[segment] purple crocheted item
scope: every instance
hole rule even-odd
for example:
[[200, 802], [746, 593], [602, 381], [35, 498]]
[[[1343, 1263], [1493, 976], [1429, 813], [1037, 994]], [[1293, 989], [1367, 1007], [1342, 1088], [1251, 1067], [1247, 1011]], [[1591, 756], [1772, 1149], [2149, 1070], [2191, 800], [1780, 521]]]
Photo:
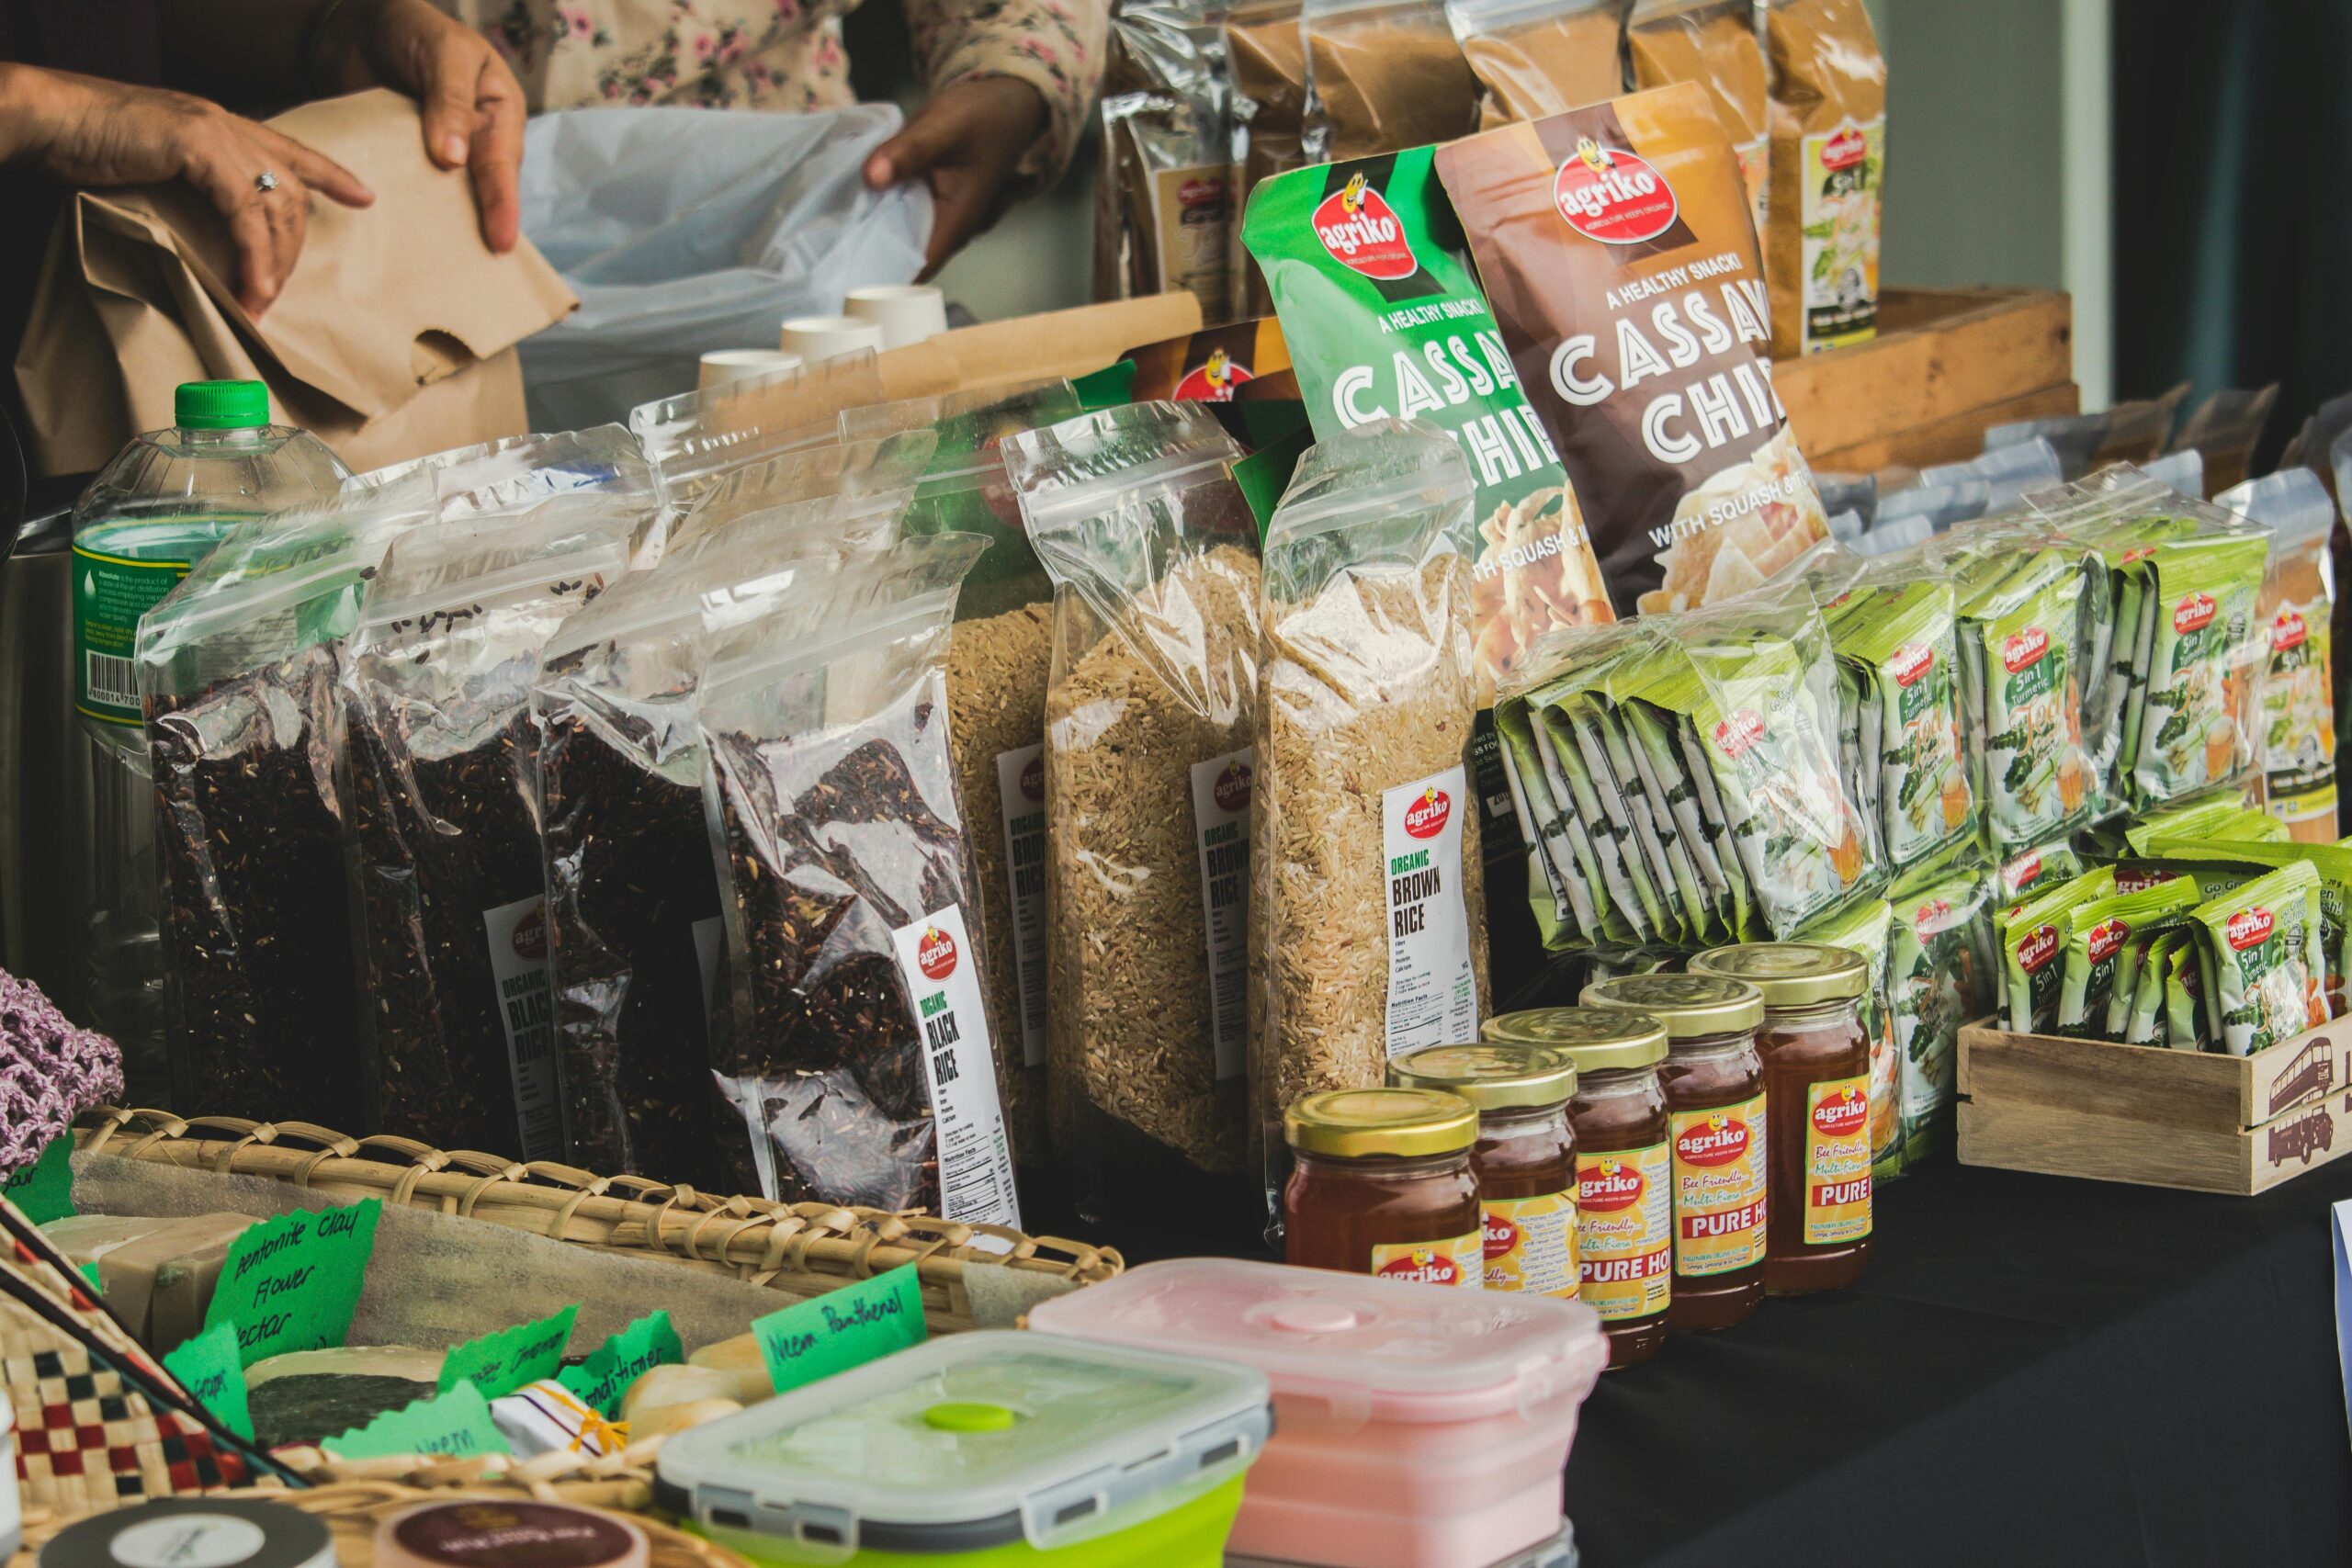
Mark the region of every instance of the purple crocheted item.
[[124, 1087], [119, 1049], [108, 1037], [72, 1025], [34, 985], [0, 970], [0, 1173], [32, 1164], [45, 1145], [63, 1132], [81, 1111], [120, 1098]]

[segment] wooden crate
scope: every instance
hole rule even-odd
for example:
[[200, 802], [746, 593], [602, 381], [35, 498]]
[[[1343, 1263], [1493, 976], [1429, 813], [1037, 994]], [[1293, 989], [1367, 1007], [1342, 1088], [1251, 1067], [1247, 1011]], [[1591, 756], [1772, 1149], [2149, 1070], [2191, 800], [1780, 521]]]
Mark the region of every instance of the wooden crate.
[[2005, 1032], [1984, 1022], [1961, 1030], [1957, 1067], [1959, 1159], [1968, 1164], [2249, 1196], [2352, 1152], [2352, 1018], [2301, 1034], [2246, 1058]]
[[1775, 382], [1810, 466], [1824, 472], [1870, 473], [1892, 465], [1918, 467], [1969, 458], [1981, 452], [1984, 430], [2003, 423], [2079, 412], [2080, 393], [2073, 378], [2071, 299], [2062, 292], [2018, 288], [1887, 289], [1882, 296], [1879, 335], [1870, 342], [1776, 365]]

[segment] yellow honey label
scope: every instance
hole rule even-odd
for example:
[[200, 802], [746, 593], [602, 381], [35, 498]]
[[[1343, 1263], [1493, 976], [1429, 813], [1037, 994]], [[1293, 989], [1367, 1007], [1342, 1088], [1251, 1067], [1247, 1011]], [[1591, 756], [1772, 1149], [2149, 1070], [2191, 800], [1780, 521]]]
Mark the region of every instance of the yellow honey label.
[[1740, 1104], [1674, 1113], [1672, 1121], [1675, 1231], [1674, 1273], [1688, 1279], [1736, 1271], [1762, 1260], [1765, 1252], [1767, 1226], [1766, 1100], [1761, 1093]]
[[1669, 1304], [1672, 1269], [1671, 1156], [1668, 1143], [1638, 1149], [1578, 1155], [1577, 1246], [1581, 1300], [1608, 1322], [1639, 1318], [1664, 1311]]
[[1575, 1194], [1565, 1192], [1521, 1199], [1490, 1199], [1483, 1201], [1485, 1286], [1487, 1290], [1542, 1294], [1574, 1300], [1579, 1292], [1577, 1216]]
[[1371, 1273], [1383, 1279], [1478, 1289], [1484, 1286], [1484, 1240], [1481, 1232], [1476, 1231], [1441, 1241], [1374, 1245], [1371, 1250]]
[[1856, 1241], [1870, 1235], [1871, 1227], [1871, 1163], [1868, 1075], [1815, 1082], [1807, 1086], [1804, 1241], [1808, 1245], [1827, 1245]]

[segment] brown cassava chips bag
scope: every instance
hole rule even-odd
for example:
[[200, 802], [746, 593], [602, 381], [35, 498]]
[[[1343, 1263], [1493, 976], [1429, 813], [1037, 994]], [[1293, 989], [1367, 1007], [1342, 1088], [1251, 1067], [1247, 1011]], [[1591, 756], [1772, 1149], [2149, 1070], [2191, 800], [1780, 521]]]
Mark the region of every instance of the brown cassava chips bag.
[[1613, 498], [1606, 513], [1586, 519], [1618, 613], [1679, 611], [1721, 601], [1765, 583], [1827, 534], [1827, 521], [1770, 378], [1767, 294], [1737, 160], [1703, 89], [1682, 84], [1528, 124], [1505, 127], [1438, 150], [1437, 166], [1460, 218], [1507, 347], [1577, 495]]

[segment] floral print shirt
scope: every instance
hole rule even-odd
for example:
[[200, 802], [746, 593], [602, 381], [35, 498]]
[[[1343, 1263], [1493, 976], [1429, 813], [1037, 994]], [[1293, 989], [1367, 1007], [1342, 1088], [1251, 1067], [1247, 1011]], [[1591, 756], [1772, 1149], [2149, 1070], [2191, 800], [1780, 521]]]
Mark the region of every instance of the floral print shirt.
[[[852, 102], [841, 18], [859, 0], [436, 0], [460, 20], [484, 33], [514, 67], [533, 111], [596, 106], [660, 105], [808, 111], [843, 107]], [[932, 93], [958, 81], [994, 76], [1025, 81], [1038, 90], [1049, 111], [1048, 129], [1020, 166], [1025, 177], [1048, 179], [1068, 163], [1101, 76], [1109, 0], [902, 0], [924, 77]]]

